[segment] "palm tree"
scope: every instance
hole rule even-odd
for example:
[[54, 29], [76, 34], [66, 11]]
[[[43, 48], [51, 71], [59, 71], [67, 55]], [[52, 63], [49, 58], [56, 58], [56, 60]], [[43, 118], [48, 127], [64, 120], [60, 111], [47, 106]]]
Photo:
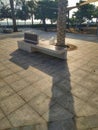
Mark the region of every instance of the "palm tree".
[[13, 31], [15, 32], [19, 31], [17, 29], [16, 20], [14, 7], [14, 1], [12, 0], [10, 0], [10, 4], [12, 17], [13, 23]]
[[67, 7], [68, 1], [66, 0], [59, 0], [58, 5], [58, 14], [57, 27], [57, 41], [56, 45], [59, 46], [64, 46], [65, 45], [65, 41], [66, 27], [66, 21]]

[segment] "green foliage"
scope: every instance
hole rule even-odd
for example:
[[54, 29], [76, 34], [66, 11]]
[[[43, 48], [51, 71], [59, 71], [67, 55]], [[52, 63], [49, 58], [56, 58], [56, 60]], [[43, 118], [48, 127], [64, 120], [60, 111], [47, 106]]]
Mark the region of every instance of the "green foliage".
[[94, 17], [97, 18], [98, 18], [98, 8], [97, 6], [94, 12]]
[[73, 17], [69, 19], [69, 22], [71, 25], [75, 25], [77, 21], [78, 20], [74, 17]]
[[37, 4], [35, 0], [29, 0], [31, 1], [27, 1], [27, 5], [29, 10], [29, 14], [30, 12], [32, 16], [33, 15]]
[[47, 0], [41, 0], [43, 1], [39, 1], [38, 0], [37, 5], [34, 15], [35, 13], [35, 19], [41, 19], [42, 20], [48, 18], [46, 19], [56, 20], [57, 18], [57, 10], [58, 2], [57, 1]]
[[11, 18], [11, 12], [10, 8], [1, 1], [0, 2], [0, 6], [1, 4], [0, 9], [0, 19], [2, 20], [6, 18]]
[[25, 20], [25, 21], [30, 18], [30, 16], [28, 6], [26, 1], [25, 0], [21, 0], [21, 4], [20, 2], [21, 6], [20, 4], [21, 8], [16, 10], [16, 18], [18, 19]]
[[[74, 15], [77, 19], [77, 22], [82, 23], [82, 22], [88, 20], [86, 19], [91, 20], [94, 15], [95, 7], [95, 6], [91, 4], [85, 4], [87, 5], [80, 6], [78, 7], [78, 11], [76, 13], [75, 11], [73, 17]], [[77, 3], [77, 5], [81, 4], [81, 3], [85, 1], [81, 1], [80, 3]]]

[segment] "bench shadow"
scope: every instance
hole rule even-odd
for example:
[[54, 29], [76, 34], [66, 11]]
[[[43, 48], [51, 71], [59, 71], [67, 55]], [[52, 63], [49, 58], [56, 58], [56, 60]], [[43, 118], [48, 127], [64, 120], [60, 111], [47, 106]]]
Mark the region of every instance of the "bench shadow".
[[[48, 117], [48, 119], [45, 119], [48, 121], [47, 126], [47, 130], [77, 130], [76, 125], [75, 119], [74, 118], [75, 114], [74, 105], [74, 100], [73, 96], [71, 92], [71, 85], [70, 74], [68, 66], [67, 60], [61, 60], [57, 58], [52, 57], [41, 53], [34, 53], [30, 54], [26, 52], [19, 50], [17, 50], [11, 54], [12, 58], [11, 57], [10, 61], [16, 64], [26, 70], [27, 69], [31, 66], [52, 77], [52, 85], [49, 89], [51, 88], [52, 95], [51, 96], [51, 100], [49, 104], [49, 111], [45, 114], [44, 112], [44, 117]], [[67, 53], [66, 56], [67, 58]]]

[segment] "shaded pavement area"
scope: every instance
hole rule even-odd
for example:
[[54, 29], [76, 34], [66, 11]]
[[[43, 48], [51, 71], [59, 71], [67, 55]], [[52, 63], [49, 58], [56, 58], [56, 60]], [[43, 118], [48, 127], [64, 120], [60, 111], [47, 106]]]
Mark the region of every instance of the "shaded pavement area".
[[[0, 130], [8, 129], [9, 130], [69, 130], [98, 130], [98, 37], [92, 37], [84, 35], [84, 36], [68, 34], [66, 39], [66, 43], [72, 44], [77, 46], [77, 50], [67, 52], [65, 61], [40, 53], [34, 53], [30, 54], [24, 51], [18, 50], [17, 45], [17, 40], [23, 39], [23, 33], [17, 33], [14, 35], [4, 36], [0, 36]], [[48, 41], [51, 37], [55, 36], [55, 33], [46, 33], [36, 30], [32, 30], [37, 33], [41, 36], [40, 40]]]

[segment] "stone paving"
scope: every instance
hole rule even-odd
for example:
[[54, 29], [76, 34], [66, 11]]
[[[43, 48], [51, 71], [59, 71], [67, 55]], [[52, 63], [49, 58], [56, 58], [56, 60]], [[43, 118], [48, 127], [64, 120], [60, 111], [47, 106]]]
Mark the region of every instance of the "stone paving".
[[[16, 33], [12, 35], [5, 35], [0, 36], [0, 130], [5, 130], [3, 129], [12, 130], [72, 130], [98, 130], [98, 38], [94, 36], [84, 35], [80, 35], [68, 34], [66, 40], [67, 43], [73, 44], [77, 46], [77, 50], [72, 51], [68, 51], [66, 56], [67, 60], [66, 61], [62, 60], [40, 53], [34, 53], [30, 54], [26, 52], [17, 49], [17, 40], [21, 40], [23, 37], [23, 33], [19, 32], [21, 33]], [[52, 36], [55, 36], [55, 33], [46, 33], [36, 30], [32, 30], [37, 33], [41, 36], [40, 40], [44, 41], [48, 41]]]

